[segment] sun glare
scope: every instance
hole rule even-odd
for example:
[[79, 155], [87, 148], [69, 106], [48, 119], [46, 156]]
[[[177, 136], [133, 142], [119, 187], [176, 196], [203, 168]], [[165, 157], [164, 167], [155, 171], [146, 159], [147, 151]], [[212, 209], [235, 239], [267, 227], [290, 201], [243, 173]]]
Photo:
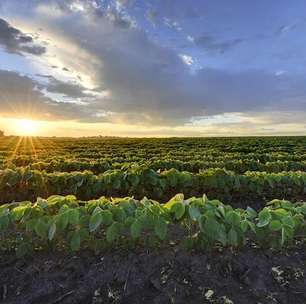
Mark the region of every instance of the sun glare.
[[37, 121], [35, 121], [27, 119], [20, 119], [16, 121], [15, 126], [16, 133], [21, 136], [35, 136], [39, 128], [39, 125]]

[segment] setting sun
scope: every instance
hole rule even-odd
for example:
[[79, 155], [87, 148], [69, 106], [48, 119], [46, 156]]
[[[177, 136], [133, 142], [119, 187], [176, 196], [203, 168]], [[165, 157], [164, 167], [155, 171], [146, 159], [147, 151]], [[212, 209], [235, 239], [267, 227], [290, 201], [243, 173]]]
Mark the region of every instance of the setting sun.
[[20, 120], [16, 120], [15, 127], [16, 132], [18, 135], [27, 136], [35, 136], [39, 128], [39, 123], [36, 121], [31, 120], [27, 119], [18, 119]]

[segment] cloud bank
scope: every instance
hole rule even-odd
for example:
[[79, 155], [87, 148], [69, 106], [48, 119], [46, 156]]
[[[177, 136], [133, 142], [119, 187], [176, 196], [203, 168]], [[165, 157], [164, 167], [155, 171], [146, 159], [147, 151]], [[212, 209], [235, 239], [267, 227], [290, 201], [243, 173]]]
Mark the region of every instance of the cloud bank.
[[[32, 74], [23, 74], [22, 70], [8, 71], [4, 69], [0, 70], [0, 112], [8, 116], [21, 112], [24, 106], [38, 118], [45, 119], [71, 119], [81, 122], [94, 123], [99, 122], [168, 126], [182, 126], [195, 120], [227, 113], [255, 113], [292, 112], [306, 113], [306, 89], [305, 84], [306, 74], [298, 73], [278, 73], [273, 69], [251, 66], [230, 67], [226, 66], [199, 66], [195, 68], [196, 56], [203, 51], [217, 53], [212, 56], [220, 56], [225, 53], [237, 52], [250, 42], [241, 37], [218, 39], [211, 34], [192, 33], [190, 41], [194, 54], [174, 48], [153, 38], [136, 17], [128, 12], [129, 3], [116, 2], [112, 5], [104, 6], [98, 1], [47, 1], [41, 2], [26, 0], [19, 8], [17, 0], [3, 2], [0, 12], [0, 43], [6, 52], [24, 56], [35, 55], [39, 61], [39, 67], [46, 65]], [[150, 27], [157, 27], [158, 9], [148, 8], [144, 10], [144, 19], [148, 19], [149, 10]], [[40, 37], [49, 44], [44, 45], [25, 29], [32, 29], [32, 34], [40, 29]], [[187, 19], [200, 19], [186, 11], [184, 15]], [[182, 27], [179, 32], [184, 31], [184, 20], [175, 21]], [[18, 28], [20, 23], [24, 28]]]

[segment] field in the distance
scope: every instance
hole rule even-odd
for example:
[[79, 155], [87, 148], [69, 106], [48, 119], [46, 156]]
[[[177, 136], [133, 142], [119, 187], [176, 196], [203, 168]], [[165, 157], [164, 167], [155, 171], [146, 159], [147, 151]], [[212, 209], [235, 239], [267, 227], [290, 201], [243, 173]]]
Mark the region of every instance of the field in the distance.
[[274, 198], [297, 200], [303, 199], [306, 185], [306, 137], [233, 138], [198, 138], [140, 139], [100, 138], [88, 139], [26, 138], [8, 137], [0, 140], [0, 161], [1, 173], [0, 192], [3, 203], [15, 200], [35, 200], [38, 196], [45, 197], [55, 194], [75, 194], [77, 198], [86, 200], [103, 196], [112, 197], [133, 196], [140, 199], [144, 196], [163, 202], [168, 200], [177, 193], [183, 193], [187, 196], [200, 196], [205, 193], [208, 197], [242, 205], [253, 202], [257, 207]]
[[222, 303], [306, 303], [304, 246], [306, 235], [306, 137], [198, 138], [137, 139], [131, 138], [60, 138], [0, 137], [0, 246], [1, 250], [0, 299], [7, 303]]

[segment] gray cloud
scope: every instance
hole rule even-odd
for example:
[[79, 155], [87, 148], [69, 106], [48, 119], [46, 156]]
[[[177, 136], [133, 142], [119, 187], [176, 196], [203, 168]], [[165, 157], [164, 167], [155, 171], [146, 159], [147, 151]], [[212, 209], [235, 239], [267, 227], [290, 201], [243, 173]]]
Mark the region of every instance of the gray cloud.
[[217, 41], [212, 35], [205, 35], [207, 34], [194, 38], [194, 42], [197, 46], [210, 51], [215, 51], [223, 53], [228, 50], [229, 50], [245, 41], [244, 39], [238, 38], [230, 40], [222, 41]]
[[44, 95], [38, 88], [42, 85], [34, 80], [26, 76], [23, 76], [15, 72], [11, 71], [0, 70], [0, 111], [2, 115], [10, 117], [35, 117], [39, 119], [53, 120], [56, 119], [62, 119], [66, 120], [87, 118], [91, 117], [95, 117], [93, 109], [83, 105], [71, 103], [60, 102]]
[[[275, 73], [252, 69], [240, 71], [216, 69], [203, 69], [190, 73], [189, 67], [182, 62], [175, 50], [160, 45], [152, 41], [145, 32], [135, 27], [119, 25], [104, 13], [98, 14], [99, 10], [93, 8], [81, 13], [66, 9], [67, 14], [49, 22], [44, 30], [48, 34], [48, 27], [68, 40], [90, 55], [93, 59], [75, 57], [74, 61], [79, 67], [88, 66], [89, 75], [97, 85], [99, 94], [106, 90], [111, 93], [103, 98], [98, 95], [88, 100], [88, 94], [80, 85], [60, 81], [50, 75], [48, 84], [44, 85], [26, 77], [4, 73], [0, 74], [0, 80], [7, 78], [6, 86], [0, 86], [0, 96], [7, 95], [6, 100], [12, 100], [12, 105], [20, 105], [22, 96], [29, 96], [28, 101], [32, 108], [38, 108], [37, 115], [62, 119], [74, 119], [84, 122], [119, 122], [144, 125], [175, 126], [184, 124], [194, 117], [200, 117], [231, 112], [243, 112], [252, 113], [269, 110], [296, 111], [306, 111], [305, 101], [306, 96], [305, 77], [300, 75], [282, 75], [276, 78]], [[204, 35], [196, 40], [201, 47], [219, 52], [223, 52], [242, 42], [243, 38], [218, 42], [212, 37]], [[85, 101], [84, 105], [58, 102], [46, 96], [37, 89], [44, 89], [51, 93], [56, 93]], [[68, 62], [63, 62], [69, 70], [73, 70]], [[2, 107], [6, 106], [3, 97], [0, 101]], [[60, 51], [56, 55], [60, 58]]]
[[84, 92], [85, 88], [78, 84], [70, 82], [65, 82], [57, 79], [51, 75], [42, 75], [38, 74], [37, 76], [48, 79], [48, 83], [44, 85], [38, 84], [38, 87], [42, 89], [46, 89], [48, 92], [53, 93], [61, 94], [65, 96], [74, 99], [72, 98], [77, 98], [92, 97], [92, 95]]
[[297, 19], [290, 23], [284, 24], [277, 29], [275, 33], [277, 35], [282, 35], [287, 33], [291, 31], [296, 29], [301, 23], [305, 23], [305, 19]]
[[29, 53], [35, 55], [42, 55], [46, 51], [45, 47], [39, 46], [40, 45], [35, 45], [32, 37], [23, 33], [19, 30], [13, 27], [5, 20], [0, 18], [0, 44], [3, 45], [8, 52], [20, 54], [23, 53]]

